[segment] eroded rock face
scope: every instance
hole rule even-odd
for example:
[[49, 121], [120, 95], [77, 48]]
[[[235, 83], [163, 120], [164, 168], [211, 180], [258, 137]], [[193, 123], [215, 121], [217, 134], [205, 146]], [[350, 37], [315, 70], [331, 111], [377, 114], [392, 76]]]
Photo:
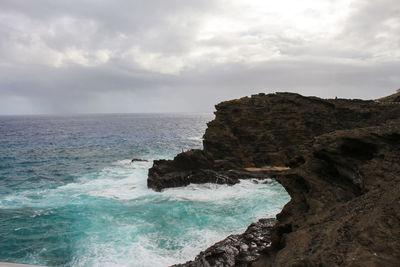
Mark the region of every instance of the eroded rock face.
[[179, 154], [172, 160], [155, 160], [152, 167], [149, 170], [149, 174], [147, 182], [148, 187], [158, 191], [160, 191], [165, 188], [184, 186], [188, 185], [191, 183], [209, 183], [227, 184], [232, 185], [239, 182], [237, 178], [229, 175], [225, 172], [218, 172], [213, 169], [213, 161], [203, 150], [190, 150]]
[[243, 234], [235, 235], [231, 235], [225, 239], [219, 242], [202, 252], [192, 261], [187, 262], [183, 264], [172, 265], [176, 267], [180, 266], [185, 267], [216, 267], [251, 266], [251, 264], [259, 258], [261, 251], [267, 248], [270, 244], [270, 231], [275, 223], [275, 219], [260, 219], [258, 222], [251, 224]]
[[179, 154], [172, 160], [155, 160], [152, 167], [149, 170], [149, 174], [147, 182], [148, 187], [158, 191], [160, 191], [166, 188], [185, 186], [191, 183], [195, 183], [199, 184], [204, 183], [210, 183], [234, 185], [239, 182], [239, 179], [254, 178], [264, 179], [282, 171], [273, 169], [271, 170], [250, 171], [242, 170], [225, 170], [216, 168], [213, 159], [202, 150], [193, 149]]
[[391, 95], [383, 98], [378, 99], [379, 102], [386, 103], [386, 102], [393, 103], [400, 103], [400, 88], [399, 90], [398, 88], [397, 93]]
[[288, 166], [297, 166], [302, 155], [308, 152], [312, 145], [314, 137], [337, 130], [350, 129], [380, 124], [400, 116], [399, 108], [381, 105], [373, 101], [337, 99], [325, 100], [314, 97], [304, 97], [298, 94], [286, 93], [278, 93], [266, 95], [261, 94], [221, 103], [216, 106], [216, 118], [210, 122], [204, 136], [204, 151], [216, 161], [220, 163], [219, 167], [223, 168], [260, 167], [267, 165]]
[[[195, 183], [224, 181], [232, 184], [228, 178], [250, 177], [255, 174], [241, 171], [245, 167], [261, 167], [265, 165], [288, 166], [293, 168], [272, 173], [265, 172], [256, 174], [261, 176], [271, 175], [282, 184], [291, 196], [291, 200], [277, 216], [276, 226], [265, 231], [266, 236], [271, 236], [271, 246], [257, 250], [252, 259], [242, 264], [240, 250], [237, 245], [243, 243], [239, 237], [223, 240], [201, 254], [192, 262], [188, 262], [186, 266], [261, 266], [399, 266], [400, 256], [400, 105], [358, 100], [324, 100], [312, 97], [305, 97], [295, 94], [282, 93], [270, 95], [260, 95], [224, 102], [216, 106], [216, 119], [209, 123], [204, 138], [204, 150], [185, 153], [172, 161], [156, 161], [149, 173], [149, 186], [156, 189]], [[217, 175], [225, 175], [227, 179], [216, 179]], [[249, 228], [248, 233], [256, 230]]]
[[262, 257], [255, 266], [398, 266], [400, 259], [400, 120], [380, 126], [338, 131], [316, 137], [311, 154], [307, 156], [307, 162], [302, 166], [287, 173], [275, 177], [288, 191], [292, 199], [277, 217], [278, 222], [273, 231], [272, 247]]
[[224, 102], [216, 105], [215, 119], [209, 123], [204, 135], [203, 150], [192, 150], [181, 153], [172, 160], [155, 160], [153, 167], [149, 170], [148, 187], [158, 191], [170, 187], [186, 186], [190, 183], [202, 183], [211, 182], [231, 184], [237, 183], [237, 178], [246, 178], [246, 176], [231, 177], [227, 170], [239, 170], [250, 167], [262, 167], [267, 165], [297, 167], [305, 162], [304, 157], [310, 150], [314, 141], [314, 137], [337, 130], [351, 129], [381, 124], [400, 117], [400, 105], [383, 105], [373, 101], [351, 100], [340, 99], [332, 100], [325, 100], [314, 97], [306, 97], [291, 93], [279, 93], [270, 95], [261, 94]]

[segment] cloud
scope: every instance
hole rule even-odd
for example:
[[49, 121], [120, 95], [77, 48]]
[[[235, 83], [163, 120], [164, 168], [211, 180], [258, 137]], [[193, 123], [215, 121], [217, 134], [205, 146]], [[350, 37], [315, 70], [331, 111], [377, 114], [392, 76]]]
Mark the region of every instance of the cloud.
[[214, 104], [220, 101], [263, 91], [292, 91], [325, 97], [375, 98], [392, 92], [400, 86], [400, 74], [395, 70], [400, 68], [400, 3], [395, 0], [372, 1], [358, 0], [297, 1], [293, 0], [271, 1], [258, 0], [250, 1], [241, 0], [193, 1], [178, 0], [166, 1], [131, 1], [123, 0], [113, 1], [75, 0], [63, 1], [41, 0], [33, 1], [9, 0], [0, 2], [0, 96], [0, 114], [18, 113], [125, 112], [211, 111]]

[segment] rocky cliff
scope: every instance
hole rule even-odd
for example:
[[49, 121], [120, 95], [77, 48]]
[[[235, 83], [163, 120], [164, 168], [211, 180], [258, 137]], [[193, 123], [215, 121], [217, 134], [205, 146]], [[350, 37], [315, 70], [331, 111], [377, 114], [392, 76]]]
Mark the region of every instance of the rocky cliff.
[[[267, 228], [272, 244], [268, 247], [255, 247], [257, 256], [245, 261], [240, 256], [240, 245], [237, 256], [221, 253], [221, 247], [213, 247], [198, 256], [195, 261], [185, 264], [189, 266], [217, 266], [245, 266], [395, 266], [400, 260], [400, 135], [400, 105], [386, 104], [374, 101], [336, 99], [328, 100], [288, 93], [261, 94], [221, 103], [216, 106], [216, 117], [208, 126], [204, 138], [204, 149], [181, 153], [173, 161], [155, 161], [149, 172], [148, 186], [157, 190], [194, 183], [213, 182], [233, 184], [240, 178], [256, 176], [272, 176], [282, 184], [291, 196], [291, 200], [277, 216], [277, 221], [273, 229]], [[224, 254], [230, 261], [211, 261], [216, 257], [204, 257], [210, 255]], [[290, 167], [290, 169], [277, 169], [270, 166]]]
[[311, 154], [307, 156], [305, 164], [284, 174], [275, 177], [287, 190], [291, 196], [291, 200], [277, 217], [278, 222], [273, 230], [272, 247], [268, 249], [255, 266], [398, 266], [400, 257], [400, 120], [379, 126], [336, 131], [315, 138]]
[[[304, 97], [298, 94], [284, 93], [266, 95], [262, 94], [231, 101], [222, 102], [216, 106], [216, 119], [209, 123], [204, 136], [204, 152], [209, 155], [224, 168], [232, 168], [252, 166], [260, 167], [266, 165], [275, 165], [294, 166], [299, 162], [299, 157], [309, 150], [315, 136], [333, 131], [356, 128], [379, 124], [391, 119], [398, 118], [398, 109], [395, 107], [396, 112], [392, 113], [393, 107], [382, 105], [373, 101], [349, 100], [342, 99], [332, 100], [325, 100], [314, 97]], [[304, 162], [300, 158], [300, 163]]]
[[389, 102], [390, 103], [396, 103], [400, 104], [400, 89], [399, 89], [396, 91], [398, 92], [389, 96], [378, 99], [377, 101], [385, 103]]

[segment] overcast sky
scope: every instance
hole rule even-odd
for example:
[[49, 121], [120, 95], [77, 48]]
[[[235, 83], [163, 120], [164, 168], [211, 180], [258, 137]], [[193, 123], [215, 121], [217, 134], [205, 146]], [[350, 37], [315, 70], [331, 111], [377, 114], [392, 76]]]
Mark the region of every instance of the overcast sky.
[[144, 112], [211, 112], [215, 103], [260, 92], [290, 91], [323, 97], [375, 98], [393, 93], [400, 85], [400, 0], [203, 0], [0, 0], [0, 114]]

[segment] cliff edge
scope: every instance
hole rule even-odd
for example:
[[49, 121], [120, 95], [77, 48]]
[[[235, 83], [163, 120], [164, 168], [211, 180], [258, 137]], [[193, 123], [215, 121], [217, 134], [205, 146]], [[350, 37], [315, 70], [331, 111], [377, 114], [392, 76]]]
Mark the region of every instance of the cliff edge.
[[[336, 99], [327, 100], [290, 93], [261, 94], [221, 103], [216, 106], [215, 119], [209, 123], [204, 136], [204, 149], [188, 151], [180, 154], [173, 160], [156, 161], [149, 171], [148, 186], [159, 191], [166, 187], [182, 186], [192, 183], [212, 182], [234, 184], [239, 178], [272, 176], [282, 184], [291, 196], [291, 200], [277, 216], [275, 225], [263, 228], [259, 236], [269, 236], [272, 243], [268, 246], [255, 244], [253, 253], [242, 254], [240, 244], [225, 240], [205, 251], [194, 260], [182, 266], [190, 266], [223, 266], [396, 266], [400, 260], [400, 134], [400, 105], [385, 104], [375, 101]], [[248, 240], [241, 236], [236, 240]], [[242, 255], [252, 255], [247, 258]]]
[[275, 177], [286, 189], [291, 196], [291, 200], [277, 216], [277, 223], [272, 231], [272, 246], [266, 250], [258, 262], [253, 266], [397, 266], [400, 261], [400, 127], [400, 121], [395, 121], [379, 126], [337, 131], [316, 137], [311, 152], [307, 157], [305, 164], [287, 173]]

